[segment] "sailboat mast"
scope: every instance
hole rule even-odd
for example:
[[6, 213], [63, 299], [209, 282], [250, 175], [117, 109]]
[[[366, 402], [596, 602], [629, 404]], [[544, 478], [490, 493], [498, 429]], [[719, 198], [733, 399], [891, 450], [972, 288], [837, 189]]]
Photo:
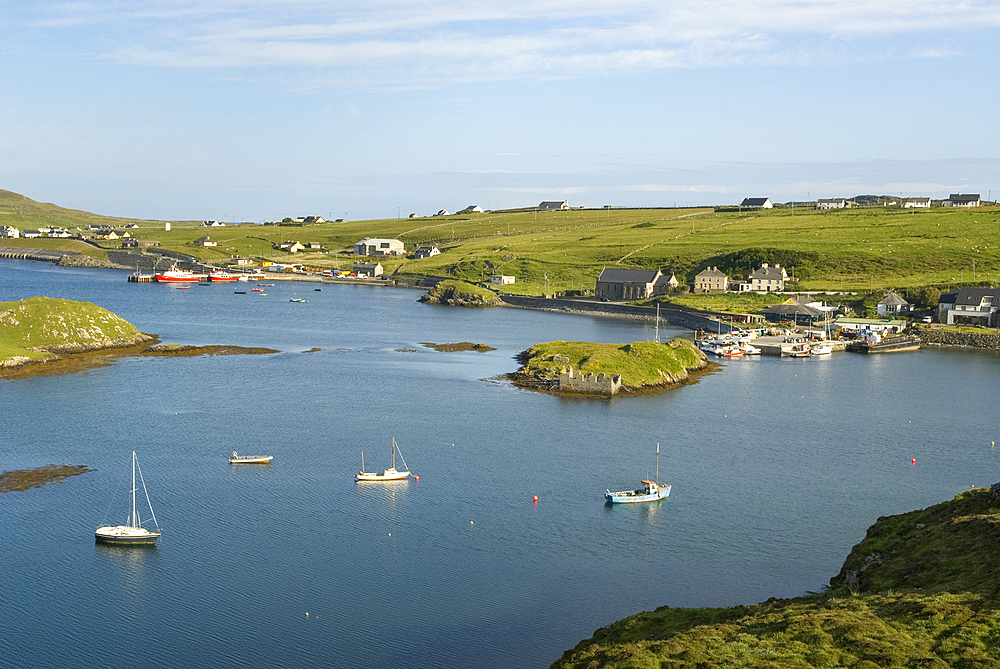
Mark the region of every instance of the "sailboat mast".
[[395, 445], [394, 438], [392, 438], [392, 468], [395, 469], [395, 450], [396, 446]]
[[657, 443], [656, 450], [656, 469], [654, 481], [658, 486], [658, 467], [659, 447], [659, 443]]
[[131, 511], [131, 515], [129, 521], [129, 525], [134, 527], [134, 526], [138, 525], [136, 517], [135, 490], [136, 492], [135, 483], [135, 467], [136, 455], [133, 450], [132, 457], [132, 474], [131, 497], [132, 506]]

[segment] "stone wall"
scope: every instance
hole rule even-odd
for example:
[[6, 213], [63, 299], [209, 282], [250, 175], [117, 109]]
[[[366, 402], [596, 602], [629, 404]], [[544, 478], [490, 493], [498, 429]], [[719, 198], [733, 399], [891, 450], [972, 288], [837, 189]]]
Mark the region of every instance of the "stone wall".
[[939, 345], [996, 350], [1000, 350], [1000, 334], [986, 334], [950, 331], [937, 328], [921, 328], [919, 334], [922, 345]]
[[581, 373], [569, 367], [563, 369], [559, 376], [559, 390], [564, 391], [581, 392], [606, 395], [615, 395], [621, 388], [621, 376], [617, 374], [609, 375], [602, 373], [595, 374], [591, 372]]
[[[618, 303], [583, 300], [540, 298], [510, 295], [499, 295], [505, 304], [517, 307], [543, 310], [637, 318], [654, 321], [658, 313], [655, 306], [638, 306]], [[704, 330], [714, 332], [729, 332], [731, 328], [730, 323], [721, 323], [704, 315], [670, 306], [661, 306], [659, 315], [662, 323], [692, 330]]]

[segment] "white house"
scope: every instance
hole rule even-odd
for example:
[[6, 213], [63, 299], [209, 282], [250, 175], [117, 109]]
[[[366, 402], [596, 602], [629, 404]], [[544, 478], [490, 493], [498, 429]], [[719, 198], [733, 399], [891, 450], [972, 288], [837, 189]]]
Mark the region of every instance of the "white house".
[[833, 199], [818, 199], [817, 202], [816, 209], [823, 210], [848, 208], [847, 200], [843, 198], [835, 198]]
[[938, 319], [940, 323], [950, 325], [977, 325], [989, 327], [1000, 327], [1000, 288], [996, 287], [989, 288], [960, 288], [941, 295], [939, 300], [938, 311]]
[[914, 197], [912, 198], [904, 198], [902, 207], [906, 208], [931, 208], [931, 197]]
[[568, 201], [543, 201], [538, 206], [538, 211], [549, 211], [568, 210], [569, 208]]
[[502, 285], [507, 285], [515, 283], [515, 276], [494, 274], [490, 276], [490, 282], [495, 284]]
[[422, 246], [417, 248], [414, 254], [414, 259], [423, 259], [438, 255], [442, 252], [435, 246]]
[[741, 203], [740, 207], [745, 208], [757, 208], [766, 209], [773, 208], [773, 204], [769, 198], [753, 198], [747, 197]]
[[354, 255], [365, 256], [401, 256], [405, 255], [405, 246], [403, 242], [397, 239], [366, 238], [354, 244]]
[[23, 238], [40, 238], [43, 234], [37, 230], [25, 230], [21, 233]]
[[204, 247], [213, 247], [217, 246], [217, 242], [206, 236], [204, 236], [195, 240], [193, 244]]
[[20, 234], [20, 230], [11, 226], [0, 226], [0, 238], [19, 238], [21, 233]]
[[788, 278], [785, 269], [776, 264], [772, 267], [763, 262], [762, 267], [752, 273], [749, 278], [752, 291], [769, 292], [780, 291], [784, 289], [784, 285]]
[[224, 227], [225, 223], [220, 221], [214, 220], [209, 220], [207, 221], [203, 221], [201, 224], [202, 227]]
[[894, 293], [888, 293], [882, 300], [877, 303], [876, 308], [878, 316], [882, 317], [901, 314], [908, 312], [911, 306], [908, 302]]

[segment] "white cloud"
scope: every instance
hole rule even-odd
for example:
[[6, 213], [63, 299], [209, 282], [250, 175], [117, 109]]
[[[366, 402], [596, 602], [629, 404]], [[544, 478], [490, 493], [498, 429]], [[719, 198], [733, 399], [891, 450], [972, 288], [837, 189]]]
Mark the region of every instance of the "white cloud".
[[[47, 5], [24, 4], [16, 14], [24, 23], [46, 31], [69, 32], [76, 42], [118, 43], [123, 46], [103, 53], [110, 61], [147, 66], [195, 68], [279, 68], [313, 72], [314, 80], [340, 85], [349, 81], [378, 80], [384, 85], [485, 80], [531, 77], [561, 77], [663, 69], [736, 66], [758, 63], [814, 63], [832, 59], [880, 58], [881, 41], [894, 35], [927, 33], [934, 36], [968, 30], [995, 30], [1000, 24], [1000, 7], [994, 2], [944, 0], [514, 0], [500, 4], [465, 0], [344, 0], [333, 3], [310, 0], [167, 0], [138, 4], [116, 0], [91, 0]], [[953, 50], [929, 45], [911, 45], [906, 55], [915, 58], [939, 58], [957, 55]], [[826, 48], [830, 42], [855, 45], [845, 50]], [[358, 72], [380, 75], [356, 77]], [[84, 44], [79, 52], [93, 51]]]

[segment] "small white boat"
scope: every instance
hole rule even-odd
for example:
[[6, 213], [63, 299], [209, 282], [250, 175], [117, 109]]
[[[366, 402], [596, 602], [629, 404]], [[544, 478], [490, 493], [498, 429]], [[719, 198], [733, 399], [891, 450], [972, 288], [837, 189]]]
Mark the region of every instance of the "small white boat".
[[641, 489], [612, 492], [607, 488], [605, 497], [608, 504], [629, 503], [638, 503], [655, 501], [667, 498], [669, 495], [672, 487], [670, 484], [658, 485], [658, 467], [659, 445], [657, 443], [656, 452], [656, 480], [652, 481], [646, 480], [642, 480], [643, 487]]
[[156, 527], [155, 531], [143, 528], [136, 502], [136, 496], [135, 473], [138, 468], [136, 454], [132, 451], [132, 478], [129, 515], [124, 525], [114, 526], [103, 525], [97, 528], [95, 532], [96, 540], [109, 543], [138, 545], [147, 544], [153, 544], [161, 536], [161, 532], [156, 521], [140, 469], [139, 474], [144, 493], [153, 522]]
[[308, 301], [307, 300], [303, 298], [290, 298], [290, 302], [304, 303]]
[[267, 455], [240, 456], [235, 450], [229, 460], [229, 464], [268, 464], [273, 458], [273, 456]]
[[[395, 456], [398, 448], [393, 437], [392, 442], [392, 466], [384, 470], [381, 474], [372, 472], [365, 472], [363, 453], [362, 450], [362, 469], [355, 477], [355, 481], [395, 481], [406, 480], [410, 473], [408, 470], [398, 471], [395, 468]], [[406, 466], [400, 451], [400, 458], [405, 468]]]
[[829, 344], [824, 342], [824, 343], [813, 345], [810, 350], [810, 354], [813, 356], [824, 355], [828, 355], [832, 353], [832, 346]]

